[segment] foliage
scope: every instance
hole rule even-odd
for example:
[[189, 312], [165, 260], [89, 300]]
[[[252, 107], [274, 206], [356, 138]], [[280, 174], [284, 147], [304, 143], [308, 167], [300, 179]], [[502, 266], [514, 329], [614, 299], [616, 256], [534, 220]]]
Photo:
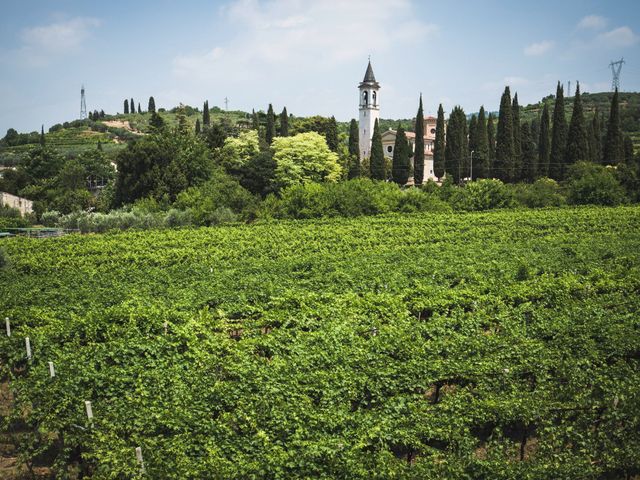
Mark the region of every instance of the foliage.
[[348, 172], [348, 178], [351, 179], [359, 177], [361, 169], [359, 142], [359, 130], [357, 122], [355, 119], [351, 119], [349, 128], [348, 147], [348, 152], [350, 160]]
[[440, 103], [438, 110], [436, 124], [436, 131], [434, 143], [433, 157], [434, 161], [434, 175], [438, 178], [442, 178], [445, 174], [445, 125], [443, 106]]
[[519, 184], [515, 186], [515, 198], [519, 204], [529, 208], [558, 207], [566, 204], [566, 199], [562, 193], [559, 184], [554, 180], [544, 177], [538, 179], [531, 184]]
[[[53, 475], [64, 479], [68, 465], [76, 463], [85, 478], [141, 478], [134, 448], [142, 447], [147, 478], [352, 478], [497, 478], [629, 478], [639, 469], [640, 434], [637, 312], [640, 256], [639, 207], [587, 208], [459, 214], [422, 214], [265, 224], [155, 232], [121, 232], [83, 237], [72, 235], [53, 241], [13, 238], [3, 245], [11, 257], [12, 269], [0, 271], [3, 316], [11, 317], [12, 337], [0, 336], [0, 361], [17, 403], [8, 420], [23, 428], [18, 454], [31, 461], [46, 448], [55, 460]], [[84, 400], [91, 400], [95, 419], [91, 426], [84, 415]], [[24, 339], [31, 338], [33, 359], [25, 360]], [[48, 378], [48, 361], [55, 364], [56, 377]]]
[[376, 119], [374, 125], [371, 141], [371, 154], [369, 158], [369, 170], [371, 179], [378, 180], [387, 180], [387, 174], [385, 166], [385, 162], [378, 119]]
[[489, 178], [491, 170], [489, 154], [489, 145], [486, 116], [484, 106], [481, 106], [478, 116], [474, 142], [473, 173], [473, 180], [480, 178]]
[[517, 181], [522, 180], [523, 176], [522, 145], [521, 142], [522, 137], [520, 119], [520, 107], [518, 101], [517, 91], [514, 95], [512, 105], [512, 121], [513, 143], [513, 180]]
[[553, 115], [551, 147], [549, 165], [549, 177], [559, 181], [565, 178], [565, 170], [564, 165], [567, 140], [567, 128], [564, 103], [563, 86], [558, 82], [557, 87], [555, 103]]
[[8, 255], [7, 254], [5, 249], [1, 247], [0, 248], [0, 269], [2, 269], [6, 268], [9, 263]]
[[235, 172], [247, 166], [247, 165], [253, 157], [260, 153], [260, 147], [259, 143], [258, 132], [254, 130], [249, 130], [240, 133], [237, 137], [227, 137], [217, 157], [221, 165], [229, 172]]
[[515, 181], [515, 160], [514, 133], [513, 110], [509, 87], [506, 86], [501, 98], [496, 137], [496, 156], [492, 171], [494, 177], [507, 182]]
[[269, 104], [267, 113], [266, 136], [266, 144], [271, 145], [276, 134], [275, 129], [275, 116], [272, 104]]
[[445, 157], [445, 168], [447, 175], [451, 177], [456, 184], [468, 175], [470, 167], [469, 160], [468, 136], [466, 116], [462, 107], [456, 106], [451, 112], [447, 126], [446, 134]]
[[190, 188], [180, 193], [174, 205], [177, 209], [190, 211], [196, 225], [211, 225], [219, 223], [224, 216], [228, 217], [227, 211], [231, 211], [234, 216], [234, 222], [238, 217], [234, 214], [239, 214], [251, 209], [255, 202], [255, 198], [235, 180], [220, 170], [214, 170], [211, 179], [199, 186]]
[[568, 132], [566, 151], [566, 159], [565, 163], [567, 167], [580, 161], [590, 161], [589, 150], [589, 143], [581, 99], [579, 82], [577, 83], [576, 92], [574, 98], [574, 105]]
[[286, 107], [284, 107], [280, 115], [280, 136], [284, 137], [289, 136], [289, 115], [288, 115]]
[[616, 165], [624, 162], [624, 139], [622, 133], [620, 124], [619, 101], [619, 95], [617, 89], [616, 90], [611, 101], [609, 120], [607, 124], [607, 131], [603, 151], [603, 162], [608, 165]]
[[392, 180], [399, 185], [405, 185], [409, 179], [410, 169], [410, 164], [411, 152], [409, 144], [407, 140], [406, 135], [402, 126], [398, 126], [396, 135], [392, 161]]
[[457, 189], [451, 201], [454, 208], [458, 210], [469, 211], [479, 211], [500, 208], [508, 208], [514, 206], [513, 191], [500, 180], [492, 179], [482, 179], [477, 181], [467, 183], [463, 188]]
[[338, 156], [329, 149], [324, 138], [315, 132], [307, 132], [288, 137], [277, 137], [272, 141], [273, 159], [276, 165], [275, 176], [278, 185], [282, 187], [308, 182], [337, 181], [341, 174], [341, 168], [338, 162]]
[[548, 105], [545, 103], [541, 114], [540, 129], [537, 147], [538, 147], [538, 166], [536, 174], [539, 176], [545, 177], [549, 175], [549, 165], [551, 149], [550, 130], [550, 121]]
[[414, 158], [413, 162], [414, 168], [414, 184], [419, 185], [423, 184], [424, 174], [424, 117], [422, 97], [420, 93], [418, 112], [417, 110], [415, 125], [415, 137]]
[[567, 194], [568, 200], [571, 204], [582, 205], [586, 204], [605, 205], [618, 205], [627, 201], [624, 189], [620, 184], [615, 174], [615, 170], [610, 167], [600, 165], [587, 162], [578, 162], [568, 171], [567, 188]]

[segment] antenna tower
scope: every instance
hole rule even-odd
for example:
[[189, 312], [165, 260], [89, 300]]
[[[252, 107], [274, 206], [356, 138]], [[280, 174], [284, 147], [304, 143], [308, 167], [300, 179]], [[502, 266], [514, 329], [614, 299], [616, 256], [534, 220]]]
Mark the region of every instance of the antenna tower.
[[609, 66], [610, 66], [612, 73], [612, 91], [619, 90], [620, 88], [619, 82], [620, 72], [623, 64], [625, 63], [622, 57], [619, 61], [615, 62], [612, 61]]
[[85, 92], [84, 85], [82, 85], [81, 90], [81, 96], [80, 115], [80, 119], [86, 119], [87, 117], [87, 113], [85, 96]]

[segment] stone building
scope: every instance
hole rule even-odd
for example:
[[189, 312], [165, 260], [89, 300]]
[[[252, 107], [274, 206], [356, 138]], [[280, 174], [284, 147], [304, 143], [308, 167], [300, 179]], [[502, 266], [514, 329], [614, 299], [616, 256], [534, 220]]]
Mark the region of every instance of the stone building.
[[33, 201], [20, 197], [4, 192], [0, 192], [0, 205], [5, 205], [19, 210], [23, 216], [29, 214], [33, 212]]

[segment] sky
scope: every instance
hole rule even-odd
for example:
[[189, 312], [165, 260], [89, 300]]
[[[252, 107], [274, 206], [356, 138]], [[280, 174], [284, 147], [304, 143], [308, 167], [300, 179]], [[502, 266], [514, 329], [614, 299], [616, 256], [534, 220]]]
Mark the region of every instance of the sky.
[[333, 115], [341, 122], [358, 116], [358, 84], [364, 76], [369, 55], [380, 87], [381, 118], [412, 118], [417, 110], [418, 96], [422, 93], [426, 114], [435, 114], [441, 102], [446, 112], [459, 104], [468, 112], [476, 112], [482, 104], [489, 110], [497, 110], [505, 84], [518, 94], [521, 106], [555, 92], [556, 83], [580, 82], [582, 92], [608, 91], [611, 87], [610, 62], [625, 57], [620, 79], [622, 91], [640, 91], [640, 3], [636, 0], [565, 0], [526, 2], [487, 0], [450, 1], [414, 0], [154, 0], [93, 2], [73, 0], [16, 0], [4, 4], [0, 24], [0, 133], [12, 128], [26, 132], [79, 118], [81, 85], [85, 85], [87, 108], [122, 113], [124, 98], [134, 98], [145, 110], [149, 96], [154, 96], [157, 107], [172, 108], [180, 103], [201, 107], [205, 100], [222, 108], [227, 97], [230, 110], [266, 110], [270, 102], [278, 113], [284, 106], [296, 116]]

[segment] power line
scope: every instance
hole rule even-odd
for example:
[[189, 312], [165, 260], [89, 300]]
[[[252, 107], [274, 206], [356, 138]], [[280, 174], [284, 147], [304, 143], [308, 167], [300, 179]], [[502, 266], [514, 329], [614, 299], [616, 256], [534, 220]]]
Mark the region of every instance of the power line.
[[615, 62], [612, 61], [609, 65], [611, 69], [612, 75], [612, 91], [619, 90], [620, 88], [619, 83], [619, 79], [622, 66], [625, 63], [622, 57], [619, 61]]

